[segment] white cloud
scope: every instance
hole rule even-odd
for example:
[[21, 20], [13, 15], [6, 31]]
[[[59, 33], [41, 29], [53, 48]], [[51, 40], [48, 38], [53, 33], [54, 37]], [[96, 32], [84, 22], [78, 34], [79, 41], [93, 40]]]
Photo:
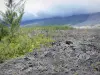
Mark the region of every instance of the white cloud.
[[[64, 15], [62, 16], [72, 14], [86, 13], [89, 13], [100, 12], [100, 0], [27, 0], [27, 2], [25, 8], [25, 12], [32, 13], [35, 17], [42, 16], [48, 16], [46, 15], [53, 16], [60, 15], [60, 16]], [[5, 10], [4, 6], [3, 2], [4, 4], [4, 0], [0, 0], [0, 10], [4, 10], [3, 11]]]
[[4, 0], [0, 0], [0, 11], [5, 11], [5, 9]]
[[49, 15], [61, 15], [72, 14], [76, 13], [74, 14], [81, 13], [89, 13], [100, 12], [100, 0], [28, 0], [26, 6], [25, 10], [28, 12], [29, 12], [35, 15], [35, 16], [39, 16], [38, 13], [42, 13], [43, 15], [43, 13]]

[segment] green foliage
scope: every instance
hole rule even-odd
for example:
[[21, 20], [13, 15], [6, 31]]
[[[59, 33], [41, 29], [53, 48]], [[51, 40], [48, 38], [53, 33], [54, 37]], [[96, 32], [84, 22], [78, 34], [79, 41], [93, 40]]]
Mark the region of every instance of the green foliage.
[[9, 33], [8, 27], [4, 26], [5, 25], [0, 24], [0, 42], [2, 38], [10, 34]]
[[30, 38], [27, 34], [19, 34], [18, 36], [10, 37], [12, 36], [7, 36], [2, 39], [0, 43], [0, 60], [1, 62], [9, 59], [18, 57], [24, 55], [29, 52], [31, 52], [36, 48], [40, 48], [41, 45], [46, 45], [48, 43], [52, 42], [53, 40], [49, 37], [44, 36], [43, 34], [39, 34], [35, 36]]
[[19, 2], [15, 2], [15, 0], [6, 0], [5, 3], [5, 4], [7, 8], [8, 9], [4, 12], [0, 11], [0, 15], [2, 16], [2, 20], [5, 24], [9, 26], [10, 28], [9, 27], [11, 35], [14, 36], [15, 33], [18, 32], [20, 25], [21, 20], [24, 13], [24, 0], [19, 0]]
[[31, 30], [61, 30], [74, 29], [71, 27], [66, 25], [66, 26], [61, 25], [63, 26], [54, 25], [56, 26], [29, 26], [31, 27], [27, 26], [22, 28], [24, 30], [30, 31]]

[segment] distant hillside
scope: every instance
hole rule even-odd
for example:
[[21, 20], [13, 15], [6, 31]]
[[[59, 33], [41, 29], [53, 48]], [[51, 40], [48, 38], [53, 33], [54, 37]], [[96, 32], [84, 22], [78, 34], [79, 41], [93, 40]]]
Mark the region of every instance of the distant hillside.
[[57, 17], [59, 16], [50, 18], [38, 19], [32, 19], [32, 18], [31, 16], [31, 20], [30, 20], [26, 19], [28, 20], [23, 20], [21, 24], [24, 25], [30, 24], [39, 25], [66, 25], [64, 24], [73, 25], [92, 25], [99, 24], [100, 22], [100, 13], [95, 13], [91, 14], [86, 14], [74, 15], [66, 17]]

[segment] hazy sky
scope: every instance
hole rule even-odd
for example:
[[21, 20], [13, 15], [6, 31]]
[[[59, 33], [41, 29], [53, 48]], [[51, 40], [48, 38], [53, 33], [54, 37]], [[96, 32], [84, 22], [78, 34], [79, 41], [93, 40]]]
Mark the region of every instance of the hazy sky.
[[[59, 15], [62, 16], [76, 14], [85, 13], [89, 13], [100, 12], [100, 0], [27, 0], [27, 2], [25, 6], [25, 12], [30, 13], [37, 17], [42, 16], [55, 16]], [[4, 4], [4, 0], [0, 0], [0, 10], [4, 11], [5, 9]]]

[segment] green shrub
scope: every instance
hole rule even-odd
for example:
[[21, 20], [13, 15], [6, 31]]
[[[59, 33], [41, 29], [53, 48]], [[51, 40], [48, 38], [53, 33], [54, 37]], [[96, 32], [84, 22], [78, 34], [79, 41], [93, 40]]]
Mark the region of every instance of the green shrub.
[[0, 45], [0, 60], [1, 62], [9, 59], [18, 57], [24, 55], [29, 52], [31, 52], [36, 48], [40, 48], [41, 45], [46, 45], [48, 43], [53, 41], [51, 38], [47, 37], [43, 36], [45, 35], [39, 34], [31, 38], [27, 35], [25, 34], [22, 35], [14, 36], [15, 37], [7, 36], [5, 37], [1, 40]]
[[4, 26], [0, 24], [0, 42], [2, 38], [10, 34], [9, 33], [8, 27]]

